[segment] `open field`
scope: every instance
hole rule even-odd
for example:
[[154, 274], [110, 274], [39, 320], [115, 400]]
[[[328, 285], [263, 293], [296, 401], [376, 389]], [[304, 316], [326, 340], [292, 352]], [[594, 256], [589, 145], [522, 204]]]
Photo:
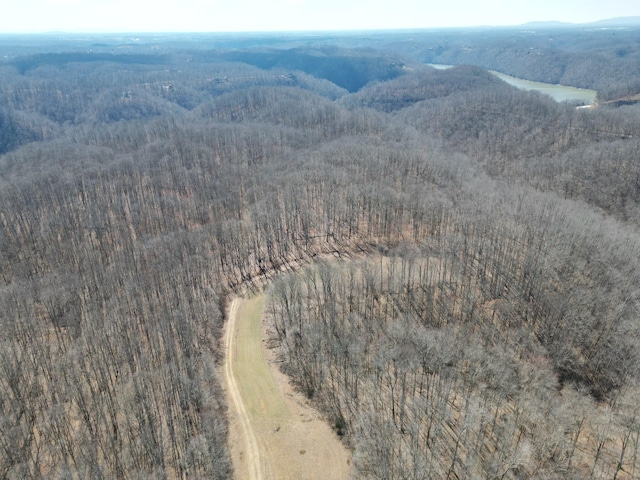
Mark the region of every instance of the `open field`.
[[226, 348], [225, 380], [231, 413], [230, 443], [236, 478], [267, 479], [289, 478], [308, 479], [341, 479], [349, 477], [350, 465], [350, 455], [330, 428], [308, 404], [302, 396], [292, 390], [287, 379], [278, 369], [264, 345], [262, 320], [263, 296], [258, 296], [248, 300], [237, 298], [231, 303], [225, 344]]

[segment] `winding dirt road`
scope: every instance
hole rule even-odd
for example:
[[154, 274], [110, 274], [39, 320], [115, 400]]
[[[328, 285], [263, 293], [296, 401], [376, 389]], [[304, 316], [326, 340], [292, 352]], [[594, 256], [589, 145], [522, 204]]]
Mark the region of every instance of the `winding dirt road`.
[[350, 455], [330, 428], [308, 404], [305, 398], [292, 389], [286, 376], [281, 373], [273, 361], [270, 351], [265, 348], [262, 321], [263, 295], [247, 300], [235, 297], [230, 307], [225, 338], [225, 362], [224, 373], [230, 413], [230, 445], [236, 478], [256, 480], [269, 479], [348, 479], [350, 472]]
[[263, 478], [260, 457], [259, 447], [242, 398], [239, 391], [234, 372], [234, 365], [236, 354], [236, 322], [239, 299], [235, 297], [230, 308], [225, 344], [226, 355], [225, 360], [225, 378], [227, 386], [228, 396], [232, 401], [232, 405], [235, 411], [235, 417], [239, 422], [242, 429], [242, 437], [245, 444], [246, 466], [248, 470], [248, 478], [252, 480], [258, 480]]

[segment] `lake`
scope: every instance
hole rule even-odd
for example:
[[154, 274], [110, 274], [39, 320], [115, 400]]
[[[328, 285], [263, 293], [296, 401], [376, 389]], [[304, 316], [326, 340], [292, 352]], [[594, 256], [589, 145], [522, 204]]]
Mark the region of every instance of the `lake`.
[[[548, 95], [558, 102], [567, 101], [577, 101], [589, 105], [595, 102], [597, 94], [595, 90], [586, 89], [562, 85], [531, 81], [515, 77], [494, 71], [489, 72], [511, 85], [524, 90], [536, 90]], [[426, 64], [437, 69], [447, 69], [453, 67], [453, 65], [435, 64]]]

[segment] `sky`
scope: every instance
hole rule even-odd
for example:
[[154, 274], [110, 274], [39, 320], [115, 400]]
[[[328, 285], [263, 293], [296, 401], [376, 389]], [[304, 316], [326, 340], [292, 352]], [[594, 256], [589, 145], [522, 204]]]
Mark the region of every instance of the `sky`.
[[494, 26], [517, 25], [532, 21], [546, 21], [550, 20], [581, 23], [616, 17], [640, 15], [640, 2], [635, 0], [502, 0], [218, 0], [0, 0], [0, 33], [36, 33], [57, 31], [90, 33], [119, 32], [232, 32], [265, 31], [342, 30], [425, 28], [489, 25]]

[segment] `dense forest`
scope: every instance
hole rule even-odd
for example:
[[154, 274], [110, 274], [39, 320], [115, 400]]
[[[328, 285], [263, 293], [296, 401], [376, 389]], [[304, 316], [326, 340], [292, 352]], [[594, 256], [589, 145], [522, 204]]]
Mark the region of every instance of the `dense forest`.
[[[0, 479], [51, 478], [232, 478], [226, 405], [220, 383], [221, 335], [228, 299], [241, 288], [267, 289], [265, 314], [284, 370], [325, 416], [353, 452], [355, 478], [395, 479], [446, 478], [632, 479], [640, 475], [640, 105], [603, 102], [640, 94], [640, 30], [576, 29], [559, 30], [443, 31], [329, 35], [0, 37]], [[529, 78], [598, 89], [601, 105], [587, 110], [505, 84], [485, 68]], [[438, 71], [425, 63], [465, 64]]]

